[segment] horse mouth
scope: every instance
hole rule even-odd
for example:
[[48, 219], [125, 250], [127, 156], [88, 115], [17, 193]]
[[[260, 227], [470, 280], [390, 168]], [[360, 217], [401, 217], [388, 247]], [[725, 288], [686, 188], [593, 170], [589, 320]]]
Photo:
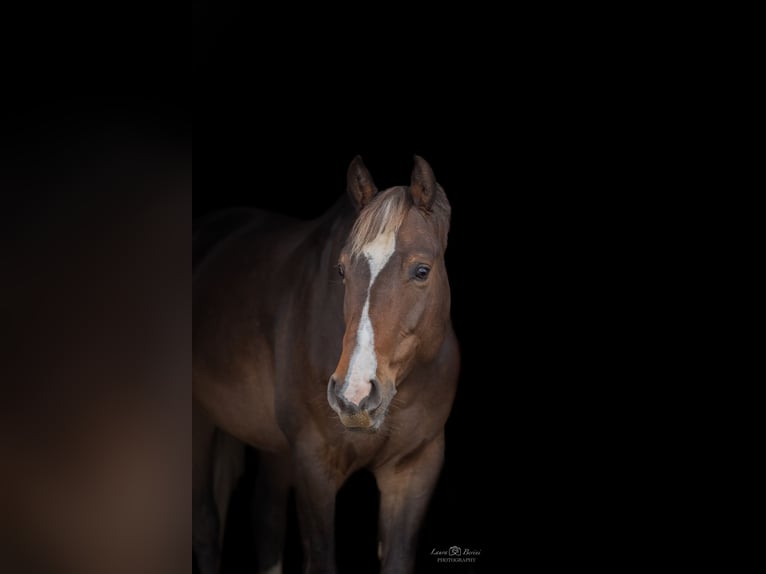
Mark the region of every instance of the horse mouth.
[[373, 417], [370, 413], [363, 411], [360, 412], [352, 413], [343, 413], [339, 414], [340, 421], [346, 429], [357, 432], [363, 432], [374, 433], [380, 428], [380, 421]]

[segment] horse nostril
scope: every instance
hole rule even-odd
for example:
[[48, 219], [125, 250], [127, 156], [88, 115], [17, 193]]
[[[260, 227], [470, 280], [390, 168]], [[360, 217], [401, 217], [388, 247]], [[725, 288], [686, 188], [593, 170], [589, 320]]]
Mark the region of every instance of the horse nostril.
[[327, 395], [329, 404], [333, 407], [338, 407], [338, 398], [336, 390], [337, 383], [335, 377], [331, 375], [328, 385]]
[[371, 389], [369, 393], [359, 404], [360, 409], [370, 411], [374, 410], [381, 404], [382, 398], [380, 384], [375, 378], [370, 380]]

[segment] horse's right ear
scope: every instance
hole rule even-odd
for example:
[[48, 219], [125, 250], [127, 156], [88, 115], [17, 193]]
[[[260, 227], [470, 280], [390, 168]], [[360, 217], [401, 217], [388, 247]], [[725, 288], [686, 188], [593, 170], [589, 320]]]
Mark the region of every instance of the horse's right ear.
[[369, 172], [363, 162], [361, 156], [357, 155], [352, 161], [348, 169], [347, 176], [347, 191], [358, 212], [372, 199], [377, 192], [377, 189]]

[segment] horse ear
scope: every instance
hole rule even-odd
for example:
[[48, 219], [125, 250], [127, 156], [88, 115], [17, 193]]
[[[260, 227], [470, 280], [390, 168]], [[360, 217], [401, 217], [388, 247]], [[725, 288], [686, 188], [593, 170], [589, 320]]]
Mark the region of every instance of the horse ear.
[[430, 211], [436, 195], [437, 187], [437, 183], [433, 172], [430, 166], [422, 157], [415, 155], [415, 163], [411, 177], [410, 192], [415, 205], [419, 208], [426, 211]]
[[377, 189], [368, 170], [362, 160], [361, 156], [357, 155], [352, 161], [348, 168], [347, 177], [347, 191], [353, 202], [359, 212], [374, 196], [377, 192]]

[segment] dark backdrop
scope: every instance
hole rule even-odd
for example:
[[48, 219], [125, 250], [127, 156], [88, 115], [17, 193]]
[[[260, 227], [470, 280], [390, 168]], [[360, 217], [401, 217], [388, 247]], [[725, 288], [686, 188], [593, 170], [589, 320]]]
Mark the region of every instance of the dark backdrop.
[[[583, 39], [578, 54], [539, 41], [516, 20], [510, 30], [494, 14], [466, 14], [449, 24], [412, 12], [390, 21], [388, 15], [320, 14], [347, 23], [333, 30], [316, 26], [318, 14], [265, 14], [257, 8], [230, 2], [201, 6], [197, 16], [208, 34], [197, 47], [198, 131], [194, 216], [234, 205], [256, 206], [304, 218], [319, 216], [345, 189], [346, 167], [360, 153], [380, 189], [408, 182], [414, 153], [430, 162], [454, 209], [447, 258], [453, 297], [453, 318], [462, 349], [463, 365], [454, 411], [448, 423], [446, 463], [424, 527], [418, 566], [427, 573], [447, 570], [429, 559], [430, 549], [455, 545], [482, 551], [476, 565], [451, 568], [467, 572], [493, 572], [531, 561], [541, 565], [606, 563], [632, 541], [624, 525], [649, 496], [633, 482], [652, 483], [631, 460], [637, 429], [627, 424], [641, 395], [639, 380], [646, 375], [639, 324], [651, 311], [652, 278], [643, 273], [642, 248], [652, 244], [651, 229], [639, 230], [648, 204], [658, 201], [652, 183], [652, 152], [633, 139], [650, 122], [645, 108], [624, 103], [629, 83], [616, 74], [603, 82], [615, 69], [603, 52]], [[376, 494], [371, 477], [355, 476], [338, 498], [338, 553], [341, 572], [356, 572], [375, 567]], [[251, 477], [248, 473], [237, 494], [224, 564], [233, 572], [246, 571], [253, 564], [245, 508]], [[362, 506], [369, 517], [360, 523], [350, 512]], [[288, 549], [298, 553], [294, 519]], [[271, 36], [264, 31], [288, 24], [288, 32]], [[287, 566], [296, 572], [297, 559], [288, 557]]]

